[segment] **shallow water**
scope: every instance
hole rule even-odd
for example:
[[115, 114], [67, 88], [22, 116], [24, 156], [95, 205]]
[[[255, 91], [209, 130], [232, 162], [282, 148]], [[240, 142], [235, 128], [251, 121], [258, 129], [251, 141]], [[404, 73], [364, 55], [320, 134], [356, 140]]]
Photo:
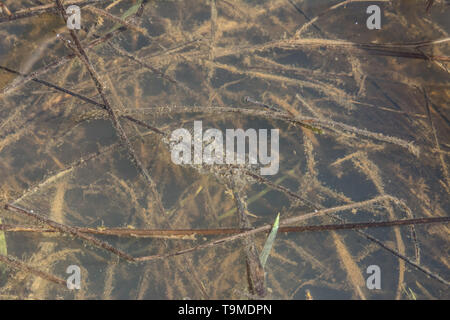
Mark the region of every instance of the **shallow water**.
[[[285, 193], [248, 179], [243, 168], [234, 173], [241, 197], [247, 201], [250, 222], [254, 227], [273, 222], [279, 211], [282, 219], [326, 208], [372, 199], [384, 194], [403, 200], [410, 211], [392, 201], [335, 213], [349, 223], [448, 216], [449, 209], [448, 156], [450, 152], [448, 62], [438, 59], [449, 55], [448, 42], [420, 47], [389, 48], [410, 58], [380, 55], [380, 51], [361, 49], [322, 40], [343, 40], [355, 43], [413, 43], [447, 38], [450, 27], [448, 6], [440, 0], [426, 14], [424, 1], [380, 2], [382, 20], [381, 30], [368, 30], [365, 24], [367, 3], [363, 1], [329, 9], [341, 1], [150, 1], [138, 21], [145, 32], [126, 30], [110, 42], [145, 63], [146, 67], [122, 55], [105, 43], [87, 51], [108, 99], [116, 114], [127, 114], [167, 132], [183, 127], [191, 131], [195, 120], [202, 120], [204, 128], [280, 129], [280, 171], [266, 178], [309, 200], [305, 205]], [[121, 123], [136, 153], [155, 183], [166, 213], [160, 213], [149, 184], [141, 177], [106, 114], [85, 101], [32, 81], [0, 97], [0, 168], [2, 205], [14, 202], [60, 223], [78, 227], [156, 229], [234, 228], [240, 226], [235, 202], [226, 185], [225, 167], [175, 166], [164, 138], [122, 118]], [[81, 289], [74, 291], [19, 270], [3, 267], [0, 272], [0, 298], [151, 299], [241, 299], [248, 288], [245, 252], [240, 240], [175, 257], [132, 264], [72, 236], [42, 233], [6, 232], [7, 253], [36, 268], [65, 279], [68, 265], [81, 267]], [[449, 299], [447, 285], [426, 275], [354, 230], [279, 233], [265, 268], [269, 298], [281, 299], [381, 299]], [[61, 19], [50, 13], [0, 24], [0, 64], [26, 74], [40, 69], [72, 51], [55, 34], [71, 39]], [[446, 281], [450, 280], [447, 224], [415, 225], [415, 241], [410, 226], [364, 229], [365, 233]], [[97, 236], [135, 257], [171, 252], [217, 239], [222, 236], [197, 236], [195, 240]], [[102, 101], [84, 65], [77, 58], [38, 77], [96, 101]], [[243, 102], [246, 96], [287, 112], [292, 117], [312, 117], [325, 123], [331, 120], [353, 127], [349, 130], [333, 127], [300, 126], [275, 118], [273, 113], [260, 115], [261, 106]], [[82, 25], [92, 32], [77, 32], [84, 44], [108, 32], [115, 23], [82, 9]], [[366, 287], [367, 267], [374, 264], [381, 268], [381, 289], [370, 290]], [[0, 216], [4, 224], [33, 225], [35, 221], [3, 209]], [[255, 110], [254, 114], [205, 112], [213, 106]], [[0, 70], [0, 89], [10, 86], [21, 78]], [[119, 17], [135, 2], [122, 0], [108, 11]], [[303, 225], [341, 223], [327, 216], [306, 220]], [[5, 1], [13, 13], [30, 1]], [[261, 233], [254, 238], [257, 249], [261, 251], [267, 234]], [[180, 106], [201, 107], [206, 111], [179, 111]], [[319, 15], [312, 25], [296, 36], [301, 27]], [[305, 39], [320, 39], [318, 45], [302, 44]], [[419, 54], [437, 58], [431, 61], [418, 58]], [[419, 152], [407, 147], [411, 141]], [[108, 0], [96, 6], [104, 9]], [[367, 135], [363, 129], [380, 135]]]

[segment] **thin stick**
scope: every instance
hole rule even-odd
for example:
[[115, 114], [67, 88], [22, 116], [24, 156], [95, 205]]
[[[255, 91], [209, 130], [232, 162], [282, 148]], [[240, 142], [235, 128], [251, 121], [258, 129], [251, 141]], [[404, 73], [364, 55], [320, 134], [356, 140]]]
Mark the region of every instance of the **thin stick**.
[[[102, 109], [106, 111], [105, 105], [98, 102], [92, 99], [81, 94], [77, 93], [65, 88], [59, 86], [47, 81], [36, 78], [33, 78], [30, 80], [36, 82], [48, 87], [64, 93], [77, 98], [85, 102], [89, 103]], [[139, 125], [156, 133], [164, 135], [165, 133], [162, 131], [143, 122], [128, 115], [122, 116], [121, 114], [120, 117], [127, 120], [135, 123]], [[1, 69], [14, 74], [19, 75], [25, 78], [29, 77], [29, 74], [24, 74], [12, 69], [5, 66], [0, 65], [0, 69]]]
[[[158, 192], [157, 193], [156, 185], [150, 175], [137, 156], [131, 143], [122, 126], [116, 113], [111, 106], [107, 98], [104, 90], [105, 86], [101, 82], [97, 73], [90, 61], [77, 35], [74, 30], [69, 30], [71, 36], [75, 45], [74, 51], [82, 62], [83, 62], [91, 77], [102, 100], [111, 121], [121, 141], [126, 147], [132, 162], [138, 171], [145, 179], [149, 185], [151, 193], [156, 202], [161, 214], [164, 214], [164, 208]], [[67, 16], [64, 8], [60, 0], [56, 0], [59, 10], [65, 21], [67, 21]]]
[[[246, 259], [247, 271], [249, 286], [249, 290], [251, 294], [255, 294], [261, 297], [266, 296], [265, 273], [259, 257], [259, 254], [255, 244], [254, 235], [250, 235], [243, 238], [242, 241], [243, 242]], [[246, 204], [241, 198], [233, 180], [232, 186], [233, 190], [233, 195], [237, 208], [237, 212], [239, 216], [239, 224], [241, 228], [250, 228], [251, 225], [246, 213]]]
[[[236, 234], [248, 231], [253, 229], [239, 228], [198, 229], [141, 229], [119, 228], [81, 228], [77, 227], [78, 231], [83, 233], [101, 235], [142, 238], [149, 237], [159, 237], [173, 239], [185, 239], [194, 240], [193, 236], [197, 235], [202, 236], [227, 235]], [[436, 217], [432, 218], [424, 218], [404, 219], [375, 222], [369, 222], [334, 224], [322, 225], [290, 226], [283, 226], [278, 228], [278, 233], [320, 232], [334, 230], [347, 230], [401, 226], [441, 223], [450, 223], [450, 217]], [[7, 232], [17, 232], [56, 233], [60, 231], [50, 228], [21, 225], [0, 224], [0, 231]]]
[[[201, 249], [211, 247], [239, 239], [262, 232], [266, 232], [271, 230], [272, 226], [270, 223], [251, 230], [213, 241], [193, 247], [170, 253], [135, 258], [136, 261], [147, 261], [160, 259], [164, 259], [169, 257], [181, 255]], [[345, 205], [319, 210], [298, 216], [280, 220], [280, 228], [284, 225], [292, 224], [307, 220], [316, 217], [331, 213], [334, 213], [368, 206], [378, 202], [381, 202], [387, 200], [397, 200], [390, 195], [383, 195], [372, 199], [368, 200]]]
[[8, 256], [0, 255], [0, 262], [2, 262], [9, 266], [19, 270], [22, 270], [36, 276], [55, 283], [61, 285], [66, 286], [66, 281], [60, 278], [48, 273], [42, 271], [28, 265], [14, 257]]
[[447, 163], [441, 151], [440, 145], [435, 126], [432, 119], [431, 108], [428, 95], [424, 87], [423, 89], [424, 99], [427, 112], [428, 118], [430, 122], [431, 129], [436, 147], [438, 151], [438, 156], [441, 163], [441, 167], [447, 188], [448, 191], [450, 187], [450, 181], [448, 172]]
[[420, 148], [411, 141], [406, 141], [396, 137], [389, 136], [379, 133], [357, 128], [343, 123], [330, 120], [324, 120], [313, 117], [293, 116], [286, 112], [276, 112], [269, 110], [258, 110], [247, 108], [236, 108], [220, 106], [215, 107], [183, 106], [163, 106], [161, 107], [156, 107], [127, 110], [125, 110], [123, 114], [144, 113], [149, 112], [153, 113], [168, 110], [171, 112], [188, 112], [215, 113], [236, 113], [245, 115], [262, 116], [271, 119], [281, 120], [305, 127], [316, 127], [339, 133], [345, 132], [362, 136], [375, 140], [396, 145], [405, 148], [417, 157], [420, 155]]
[[136, 24], [134, 22], [125, 20], [110, 13], [102, 9], [97, 8], [93, 6], [90, 5], [85, 8], [97, 15], [105, 17], [130, 29], [141, 33], [147, 36], [148, 36], [147, 30], [144, 29], [140, 27]]
[[[296, 11], [302, 15], [307, 21], [309, 24], [311, 20], [308, 15], [306, 15], [304, 11], [291, 0], [288, 0], [289, 3], [294, 7]], [[318, 31], [322, 33], [323, 33], [323, 31], [313, 23], [311, 21], [311, 25]]]
[[277, 190], [293, 198], [311, 206], [312, 208], [316, 208], [316, 205], [309, 200], [302, 196], [296, 193], [281, 185], [274, 183], [271, 181], [249, 170], [244, 170], [243, 172], [248, 176], [254, 179], [259, 183], [264, 184], [271, 188], [275, 190]]
[[[437, 280], [445, 285], [450, 286], [450, 282], [444, 279], [439, 275], [431, 271], [417, 263], [413, 261], [404, 255], [386, 245], [376, 238], [372, 236], [361, 230], [354, 230], [359, 234], [370, 241], [374, 242], [382, 248], [388, 251], [400, 259], [404, 261], [415, 268], [424, 273], [428, 276]], [[336, 220], [343, 222], [345, 222], [345, 220], [329, 212], [328, 215]]]
[[360, 48], [371, 55], [375, 55], [388, 56], [415, 59], [429, 60], [437, 62], [439, 61], [446, 62], [450, 61], [450, 57], [446, 56], [432, 55], [428, 55], [422, 52], [417, 53], [417, 52], [402, 51], [385, 49], [383, 48]]
[[47, 218], [40, 214], [36, 213], [32, 210], [25, 209], [13, 204], [6, 204], [4, 209], [25, 215], [30, 217], [38, 221], [47, 225], [52, 228], [57, 230], [62, 233], [69, 234], [87, 241], [98, 247], [102, 248], [126, 260], [130, 261], [134, 261], [134, 258], [120, 250], [112, 246], [108, 243], [91, 236], [83, 233], [78, 230], [78, 228], [62, 224], [59, 223]]
[[178, 82], [174, 79], [163, 72], [155, 68], [142, 60], [136, 56], [122, 49], [116, 45], [109, 42], [109, 46], [117, 53], [129, 59], [150, 70], [156, 74], [160, 75], [163, 78], [174, 84], [178, 84]]
[[[30, 80], [35, 82], [64, 93], [70, 95], [88, 103], [98, 106], [104, 109], [106, 109], [104, 105], [99, 103], [92, 99], [85, 96], [72, 91], [54, 84], [50, 82], [36, 78], [33, 78]], [[29, 77], [29, 74], [25, 74], [12, 69], [5, 66], [0, 65], [0, 69], [4, 70], [10, 73], [21, 76], [21, 77], [25, 78]]]

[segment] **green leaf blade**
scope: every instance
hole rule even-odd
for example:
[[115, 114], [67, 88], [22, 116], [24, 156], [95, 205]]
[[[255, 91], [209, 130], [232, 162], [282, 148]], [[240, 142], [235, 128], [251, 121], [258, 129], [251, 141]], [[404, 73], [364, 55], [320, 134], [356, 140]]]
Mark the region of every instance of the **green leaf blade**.
[[[128, 18], [130, 16], [136, 13], [141, 5], [143, 1], [144, 0], [139, 0], [138, 2], [127, 10], [125, 12], [121, 17], [122, 20], [124, 20]], [[110, 33], [116, 30], [122, 26], [122, 24], [118, 23], [117, 23], [107, 32]]]
[[264, 268], [271, 251], [278, 231], [279, 225], [279, 216], [280, 216], [279, 212], [276, 218], [271, 231], [267, 239], [262, 251], [260, 255], [260, 261], [263, 268]]

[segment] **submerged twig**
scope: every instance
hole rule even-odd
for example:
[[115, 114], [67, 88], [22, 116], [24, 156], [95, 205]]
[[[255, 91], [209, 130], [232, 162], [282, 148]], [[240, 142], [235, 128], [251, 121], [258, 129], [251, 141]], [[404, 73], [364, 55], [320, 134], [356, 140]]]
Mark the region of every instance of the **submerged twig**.
[[134, 55], [122, 49], [116, 45], [109, 42], [109, 46], [117, 53], [129, 59], [150, 70], [156, 74], [160, 75], [163, 79], [165, 79], [174, 84], [178, 84], [178, 82], [173, 78], [167, 75], [163, 72], [155, 68], [141, 59]]
[[[386, 245], [376, 238], [372, 236], [361, 230], [354, 230], [359, 234], [370, 241], [375, 243], [382, 248], [393, 254], [395, 256], [404, 261], [418, 270], [422, 272], [428, 276], [450, 287], [450, 282], [444, 279], [439, 275], [429, 270], [425, 267], [413, 261], [409, 258], [395, 250]], [[339, 221], [345, 222], [345, 220], [331, 213], [327, 215]]]
[[66, 282], [65, 280], [48, 273], [42, 271], [28, 265], [14, 257], [2, 255], [0, 253], [0, 262], [4, 263], [9, 266], [19, 270], [22, 270], [28, 273], [33, 275], [55, 283], [61, 285], [66, 286]]
[[450, 179], [447, 166], [447, 162], [446, 162], [443, 154], [442, 154], [440, 145], [436, 130], [434, 123], [432, 119], [431, 108], [431, 106], [428, 95], [425, 89], [423, 88], [422, 90], [423, 92], [428, 119], [429, 120], [432, 133], [436, 148], [438, 152], [438, 156], [441, 163], [441, 167], [442, 171], [448, 191], [450, 190]]
[[420, 153], [420, 149], [411, 141], [406, 141], [402, 139], [385, 135], [384, 134], [357, 128], [343, 123], [331, 120], [324, 120], [312, 117], [295, 116], [295, 117], [285, 112], [276, 112], [269, 110], [260, 110], [241, 108], [236, 108], [220, 106], [211, 107], [187, 106], [164, 106], [160, 107], [156, 107], [136, 109], [128, 109], [124, 111], [123, 115], [152, 113], [152, 114], [164, 111], [177, 112], [190, 112], [194, 113], [198, 112], [203, 113], [232, 113], [257, 116], [262, 116], [271, 119], [281, 120], [309, 128], [314, 127], [331, 130], [335, 132], [345, 132], [396, 145], [405, 148], [417, 157]]
[[67, 225], [61, 224], [43, 216], [43, 215], [36, 213], [32, 210], [26, 209], [13, 204], [6, 204], [4, 209], [25, 215], [30, 217], [34, 219], [39, 222], [43, 223], [54, 229], [58, 230], [59, 232], [71, 235], [87, 241], [98, 247], [102, 248], [126, 260], [130, 261], [134, 261], [134, 258], [120, 250], [112, 246], [108, 243], [91, 236], [83, 233], [78, 230], [78, 228], [72, 227]]
[[[249, 290], [251, 294], [255, 294], [263, 298], [266, 295], [265, 278], [265, 272], [260, 260], [258, 251], [255, 244], [255, 240], [252, 234], [242, 239], [244, 247], [246, 259], [247, 272], [249, 283]], [[250, 228], [251, 226], [246, 213], [246, 205], [241, 198], [238, 192], [234, 182], [232, 184], [233, 191], [232, 192], [237, 208], [238, 208], [239, 224], [241, 228]]]
[[[109, 228], [105, 227], [97, 228], [85, 228], [77, 227], [78, 231], [84, 233], [100, 235], [143, 238], [150, 237], [172, 239], [180, 239], [195, 240], [194, 236], [211, 236], [236, 234], [252, 230], [253, 229], [231, 228], [207, 229], [155, 229], [121, 228]], [[450, 217], [436, 217], [432, 218], [426, 218], [404, 219], [388, 221], [333, 224], [297, 226], [282, 226], [278, 228], [278, 233], [316, 232], [320, 232], [334, 230], [344, 230], [391, 227], [394, 226], [403, 226], [427, 224], [447, 223], [450, 222]], [[22, 225], [0, 224], [0, 231], [8, 232], [55, 233], [60, 231], [50, 228], [37, 227]]]
[[[74, 51], [86, 67], [92, 79], [101, 98], [112, 123], [122, 143], [126, 146], [128, 153], [134, 165], [145, 179], [149, 185], [150, 189], [155, 200], [156, 201], [161, 214], [164, 214], [164, 209], [159, 194], [156, 189], [156, 185], [152, 178], [138, 157], [129, 139], [122, 126], [116, 113], [111, 106], [106, 96], [104, 88], [105, 88], [100, 79], [96, 71], [90, 61], [77, 35], [74, 30], [69, 30], [75, 45]], [[60, 0], [56, 0], [59, 10], [65, 21], [67, 20], [67, 16], [63, 6]]]
[[[354, 203], [321, 210], [316, 210], [312, 212], [293, 217], [280, 220], [280, 229], [285, 225], [293, 224], [316, 217], [325, 215], [329, 213], [333, 213], [365, 207], [387, 200], [397, 200], [390, 195], [383, 195], [372, 199]], [[192, 252], [197, 250], [215, 246], [259, 233], [270, 231], [273, 226], [271, 224], [267, 224], [248, 231], [237, 234], [193, 247], [170, 253], [149, 256], [145, 256], [136, 258], [136, 261], [145, 261], [163, 259]]]

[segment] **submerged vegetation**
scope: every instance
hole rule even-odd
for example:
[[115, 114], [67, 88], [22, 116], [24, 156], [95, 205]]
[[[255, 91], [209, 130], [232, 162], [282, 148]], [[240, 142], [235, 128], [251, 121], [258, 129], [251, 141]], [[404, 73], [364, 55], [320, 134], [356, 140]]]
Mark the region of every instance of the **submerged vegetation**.
[[[39, 1], [0, 1], [0, 295], [0, 299], [76, 298], [131, 299], [322, 299], [327, 298], [352, 299], [448, 299], [450, 182], [447, 163], [450, 151], [449, 116], [449, 8], [446, 1], [378, 1], [383, 13], [381, 30], [368, 30], [365, 23], [368, 1], [260, 0], [158, 1], [107, 0]], [[195, 120], [202, 120], [204, 128], [279, 128], [279, 170], [276, 175], [262, 176], [257, 165], [237, 164], [176, 164], [171, 160], [170, 133], [179, 128], [190, 129]], [[66, 6], [76, 4], [82, 9], [82, 28], [78, 31], [66, 29]], [[66, 269], [73, 264], [81, 268], [81, 290], [68, 290]], [[373, 264], [381, 267], [381, 289], [368, 290], [366, 269]]]

